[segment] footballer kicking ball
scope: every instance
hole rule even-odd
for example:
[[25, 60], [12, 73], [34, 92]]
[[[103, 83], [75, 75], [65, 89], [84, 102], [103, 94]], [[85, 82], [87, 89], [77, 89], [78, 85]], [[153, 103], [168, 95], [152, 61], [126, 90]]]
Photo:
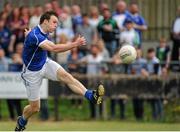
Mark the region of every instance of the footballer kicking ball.
[[119, 51], [119, 55], [122, 62], [122, 63], [129, 64], [133, 62], [136, 58], [137, 54], [136, 49], [132, 46], [128, 44], [123, 46], [122, 46], [120, 50]]

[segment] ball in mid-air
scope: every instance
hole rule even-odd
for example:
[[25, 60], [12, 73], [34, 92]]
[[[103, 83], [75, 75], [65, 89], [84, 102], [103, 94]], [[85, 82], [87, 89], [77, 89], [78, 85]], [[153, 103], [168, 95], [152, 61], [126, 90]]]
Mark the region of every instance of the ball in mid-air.
[[136, 49], [132, 46], [128, 44], [123, 46], [122, 46], [120, 50], [119, 51], [119, 55], [122, 62], [122, 63], [129, 64], [133, 62], [136, 58], [137, 54]]

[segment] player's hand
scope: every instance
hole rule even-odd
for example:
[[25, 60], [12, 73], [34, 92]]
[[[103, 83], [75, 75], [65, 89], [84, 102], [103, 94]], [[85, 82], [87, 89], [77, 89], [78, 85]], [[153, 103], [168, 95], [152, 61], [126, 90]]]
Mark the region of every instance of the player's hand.
[[27, 27], [24, 31], [25, 38], [26, 36], [27, 38], [27, 36], [31, 30], [31, 28], [27, 29]]
[[78, 38], [73, 42], [78, 46], [86, 45], [86, 41], [84, 37], [79, 35]]

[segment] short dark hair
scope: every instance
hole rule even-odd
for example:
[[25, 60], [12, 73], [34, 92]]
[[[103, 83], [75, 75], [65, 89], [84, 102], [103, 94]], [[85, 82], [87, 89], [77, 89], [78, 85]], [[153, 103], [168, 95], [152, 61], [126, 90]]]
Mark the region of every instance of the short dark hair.
[[155, 51], [155, 49], [153, 48], [149, 48], [147, 52], [148, 53], [156, 52]]
[[131, 19], [127, 18], [126, 20], [125, 18], [124, 24], [128, 24], [131, 23], [132, 25], [133, 21]]
[[49, 11], [45, 12], [41, 17], [40, 19], [40, 23], [41, 25], [44, 21], [45, 20], [50, 20], [51, 16], [56, 16], [58, 18], [57, 12], [56, 14], [54, 11]]

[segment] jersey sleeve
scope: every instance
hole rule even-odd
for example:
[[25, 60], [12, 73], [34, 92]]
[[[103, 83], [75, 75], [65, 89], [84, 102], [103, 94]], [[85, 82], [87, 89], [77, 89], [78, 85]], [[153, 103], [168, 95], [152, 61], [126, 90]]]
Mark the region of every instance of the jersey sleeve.
[[37, 36], [37, 41], [36, 45], [39, 46], [44, 43], [49, 41], [46, 37], [40, 34], [38, 35]]
[[138, 24], [143, 25], [147, 26], [147, 24], [144, 18], [142, 17], [140, 17], [140, 23]]

